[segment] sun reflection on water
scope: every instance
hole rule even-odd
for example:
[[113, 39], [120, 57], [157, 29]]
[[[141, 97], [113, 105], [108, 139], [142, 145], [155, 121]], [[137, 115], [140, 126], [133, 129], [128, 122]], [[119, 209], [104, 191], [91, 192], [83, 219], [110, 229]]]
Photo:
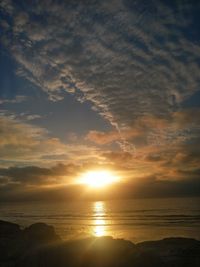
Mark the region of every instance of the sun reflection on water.
[[95, 236], [99, 237], [104, 236], [106, 232], [105, 231], [105, 220], [103, 219], [105, 214], [105, 207], [104, 202], [98, 201], [99, 202], [95, 202], [93, 206], [93, 210], [95, 218], [94, 224], [95, 224], [93, 231], [95, 235]]

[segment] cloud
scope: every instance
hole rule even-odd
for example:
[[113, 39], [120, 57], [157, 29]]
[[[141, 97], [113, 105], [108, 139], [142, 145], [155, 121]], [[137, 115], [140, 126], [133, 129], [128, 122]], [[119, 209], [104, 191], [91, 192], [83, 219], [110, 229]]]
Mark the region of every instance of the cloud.
[[120, 139], [120, 137], [118, 132], [102, 132], [93, 130], [89, 132], [86, 137], [86, 140], [88, 140], [101, 145], [111, 143]]
[[41, 118], [41, 115], [35, 114], [28, 114], [30, 115], [26, 115], [26, 119], [29, 121], [30, 121]]
[[133, 129], [126, 130], [120, 131], [111, 131], [107, 132], [92, 130], [86, 135], [85, 139], [93, 142], [97, 144], [102, 145], [112, 143], [117, 141], [118, 142], [122, 140], [125, 140], [140, 136], [141, 134], [141, 133], [140, 129], [135, 128]]
[[[97, 200], [129, 198], [174, 197], [199, 196], [200, 194], [199, 187], [200, 189], [200, 182], [199, 177], [195, 178], [171, 181], [169, 180], [159, 180], [154, 176], [139, 177], [128, 182], [121, 182], [112, 186], [112, 190], [107, 190], [101, 191], [101, 190], [94, 192], [86, 189], [83, 185], [67, 184], [70, 178], [68, 171], [67, 173], [68, 166], [56, 166], [49, 169], [43, 168], [39, 168], [32, 166], [24, 168], [18, 168], [0, 169], [1, 175], [7, 175], [9, 180], [1, 176], [0, 177], [0, 197], [1, 201], [6, 200], [12, 201], [21, 200], [25, 201], [34, 200], [44, 200], [53, 201], [57, 200], [78, 199], [82, 200], [86, 199]], [[66, 172], [66, 177], [65, 179], [66, 185], [63, 184], [64, 180], [63, 175], [63, 167]], [[70, 169], [74, 170], [75, 166], [69, 166]], [[52, 169], [56, 167], [56, 170]], [[57, 171], [60, 169], [61, 167], [61, 171]], [[29, 174], [31, 170], [32, 174]]]
[[124, 181], [129, 181], [137, 179], [144, 177], [154, 176], [157, 180], [162, 181], [181, 181], [181, 180], [198, 178], [195, 172], [199, 168], [200, 160], [200, 153], [199, 138], [192, 141], [194, 142], [178, 143], [173, 145], [173, 147], [168, 145], [158, 146], [151, 146], [153, 145], [139, 147], [136, 154], [122, 151], [112, 151], [110, 150], [102, 152], [102, 156], [105, 161], [111, 165], [115, 169], [120, 170], [120, 174]]
[[30, 125], [29, 124], [21, 123], [10, 117], [5, 116], [1, 116], [0, 119], [1, 128], [0, 135], [1, 133], [0, 146], [2, 147], [7, 145], [20, 146], [26, 145], [31, 147], [39, 142], [40, 135], [41, 136], [45, 134], [45, 130], [41, 128]]
[[[18, 173], [22, 172], [31, 183], [55, 179], [55, 185], [59, 175], [52, 175], [52, 169], [35, 166], [57, 162], [83, 163], [93, 167], [92, 162], [120, 170], [128, 182], [127, 188], [131, 188], [129, 194], [133, 196], [134, 186], [140, 189], [138, 195], [157, 195], [170, 195], [181, 194], [181, 187], [184, 192], [194, 192], [191, 184], [198, 185], [198, 168], [200, 161], [199, 148], [200, 120], [200, 108], [184, 108], [185, 100], [191, 101], [191, 97], [199, 91], [200, 51], [199, 26], [197, 22], [200, 4], [178, 1], [169, 4], [162, 0], [148, 1], [111, 0], [111, 1], [89, 0], [87, 5], [81, 1], [70, 1], [59, 2], [47, 0], [29, 3], [6, 0], [0, 3], [0, 9], [2, 32], [0, 39], [3, 48], [12, 55], [18, 66], [17, 75], [24, 77], [48, 94], [51, 100], [58, 101], [64, 97], [63, 91], [70, 93], [80, 102], [90, 102], [93, 110], [101, 115], [114, 126], [112, 131], [90, 130], [79, 143], [76, 133], [66, 133], [66, 139], [71, 143], [63, 143], [44, 129], [30, 124], [31, 120], [38, 118], [37, 114], [27, 114], [20, 116], [27, 119], [25, 123], [13, 116], [9, 116], [5, 111], [0, 118], [0, 156]], [[4, 185], [9, 178], [15, 183], [21, 183], [16, 176], [12, 177], [9, 169], [7, 175], [1, 180]], [[0, 103], [18, 103], [24, 99], [19, 96], [15, 99], [1, 99]], [[12, 165], [17, 161], [22, 165], [28, 165], [27, 169], [18, 169]], [[147, 177], [137, 184], [131, 183], [129, 181]], [[116, 149], [112, 143], [118, 143], [122, 151]], [[21, 186], [12, 184], [13, 188]], [[31, 171], [36, 174], [31, 177]]]
[[127, 152], [115, 152], [111, 151], [109, 152], [105, 152], [101, 155], [104, 157], [105, 157], [108, 162], [113, 163], [113, 162], [117, 165], [119, 166], [125, 163], [126, 163], [126, 167], [129, 162], [131, 162], [132, 163], [134, 158], [132, 154]]
[[2, 1], [0, 4], [0, 8], [4, 10], [3, 11], [9, 14], [10, 16], [13, 12], [13, 8], [14, 10], [12, 0], [4, 0], [6, 1]]
[[39, 164], [49, 164], [56, 161], [62, 162], [71, 161], [88, 161], [98, 157], [98, 151], [95, 147], [87, 145], [82, 145], [78, 143], [74, 144], [68, 144], [62, 143], [57, 137], [52, 137], [48, 131], [43, 128], [32, 125], [26, 122], [23, 122], [15, 118], [6, 115], [2, 115], [0, 118], [0, 158], [9, 163], [9, 161], [18, 163], [25, 164], [32, 162]]
[[149, 177], [148, 179], [141, 179], [138, 181], [133, 182], [132, 184], [128, 184], [122, 185], [120, 194], [121, 193], [122, 195], [126, 195], [127, 198], [132, 197], [140, 197], [144, 198], [153, 197], [174, 197], [199, 196], [200, 194], [200, 182], [199, 178], [195, 178], [182, 180], [177, 180], [173, 181], [169, 180], [158, 180], [153, 177]]
[[28, 185], [33, 185], [37, 186], [46, 185], [50, 186], [53, 184], [54, 186], [58, 184], [69, 184], [72, 179], [72, 177], [80, 171], [81, 167], [73, 164], [63, 165], [65, 164], [58, 164], [50, 168], [39, 167], [35, 166], [15, 167], [4, 168], [0, 168], [0, 172], [1, 180], [9, 179], [8, 185], [10, 182], [11, 184], [16, 183], [23, 185], [21, 186]]
[[11, 99], [6, 99], [4, 98], [0, 99], [0, 104], [5, 104], [9, 103], [13, 104], [20, 103], [26, 100], [27, 97], [22, 95], [17, 95], [15, 98]]
[[[164, 146], [169, 146], [174, 145], [183, 144], [187, 142], [194, 142], [199, 137], [200, 131], [200, 109], [196, 108], [189, 108], [185, 109], [180, 109], [179, 111], [173, 112], [169, 118], [158, 118], [154, 116], [150, 115], [142, 116], [135, 120], [134, 125], [130, 128], [124, 129], [117, 131], [111, 131], [107, 132], [91, 130], [86, 136], [85, 139], [95, 143], [101, 145], [109, 144], [114, 142], [119, 144], [122, 149], [126, 152], [130, 153], [134, 152], [139, 153], [142, 147], [146, 147], [146, 149], [153, 146], [162, 148]], [[134, 147], [131, 147], [131, 144], [134, 144]]]
[[[181, 102], [199, 90], [199, 63], [200, 47], [195, 38], [198, 38], [198, 28], [194, 23], [193, 11], [200, 9], [200, 4], [175, 3], [170, 6], [161, 1], [152, 1], [148, 3], [139, 1], [111, 1], [108, 5], [107, 1], [89, 1], [90, 4], [86, 5], [80, 1], [74, 5], [71, 1], [62, 4], [46, 0], [24, 8], [16, 3], [10, 1], [8, 6], [4, 4], [1, 12], [7, 12], [14, 18], [14, 25], [5, 30], [2, 39], [7, 44], [15, 59], [20, 65], [20, 73], [49, 94], [51, 99], [56, 100], [61, 99], [63, 90], [74, 94], [79, 101], [89, 101], [93, 104], [93, 108], [119, 129], [133, 126], [136, 120], [142, 116], [151, 115], [157, 118], [169, 118], [172, 113], [177, 110]], [[10, 34], [14, 37], [12, 43], [7, 39]], [[193, 24], [193, 37], [190, 36], [190, 28]], [[12, 6], [13, 13], [8, 12]]]
[[[42, 116], [38, 114], [31, 114], [28, 112], [22, 112], [17, 114], [17, 113], [12, 111], [8, 109], [0, 109], [0, 114], [1, 118], [4, 117], [10, 118], [10, 119], [22, 121], [24, 122], [31, 121], [42, 118], [44, 116]], [[22, 103], [20, 102], [15, 102], [15, 100], [9, 100], [5, 99], [7, 100], [1, 100], [4, 102], [2, 102], [3, 104], [12, 103]]]

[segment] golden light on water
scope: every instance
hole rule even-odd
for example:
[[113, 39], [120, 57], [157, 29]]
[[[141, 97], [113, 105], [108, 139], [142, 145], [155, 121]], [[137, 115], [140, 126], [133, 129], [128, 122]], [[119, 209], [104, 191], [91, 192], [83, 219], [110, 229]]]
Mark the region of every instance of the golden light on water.
[[119, 179], [113, 172], [106, 170], [92, 170], [94, 171], [89, 171], [85, 173], [81, 176], [79, 182], [87, 185], [90, 187], [95, 188], [99, 188], [104, 187], [113, 183], [117, 182]]
[[105, 207], [103, 202], [99, 201], [97, 202], [95, 202], [93, 208], [95, 219], [94, 223], [95, 225], [93, 231], [95, 236], [100, 237], [106, 235], [105, 226], [105, 219], [104, 221], [103, 217], [105, 214]]

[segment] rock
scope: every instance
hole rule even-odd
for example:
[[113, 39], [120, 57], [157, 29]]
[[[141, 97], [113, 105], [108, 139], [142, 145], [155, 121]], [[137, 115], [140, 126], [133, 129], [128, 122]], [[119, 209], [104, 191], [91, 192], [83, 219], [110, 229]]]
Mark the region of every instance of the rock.
[[66, 266], [81, 267], [109, 267], [113, 266], [118, 267], [192, 267], [200, 267], [200, 241], [184, 238], [169, 238], [157, 241], [151, 241], [134, 244], [129, 241], [121, 239], [113, 239], [112, 237], [90, 238], [80, 240], [62, 241], [57, 236], [53, 227], [42, 223], [36, 223], [21, 231], [18, 225], [7, 222], [0, 221], [0, 267], [50, 267], [62, 267]]
[[46, 225], [45, 223], [35, 223], [24, 229], [23, 233], [25, 238], [31, 241], [33, 241], [45, 243], [61, 240], [60, 239], [56, 234], [53, 226]]
[[137, 245], [140, 250], [151, 253], [157, 254], [162, 259], [165, 264], [164, 266], [170, 267], [179, 266], [183, 267], [188, 266], [186, 267], [195, 266], [200, 266], [200, 241], [193, 239], [186, 238], [182, 238], [178, 237], [180, 238], [166, 238], [162, 240], [154, 241], [148, 241], [140, 243]]
[[9, 238], [14, 237], [18, 235], [23, 231], [21, 229], [20, 231], [20, 226], [17, 224], [4, 221], [0, 220], [0, 238]]
[[47, 266], [50, 267], [62, 267], [66, 266], [81, 267], [109, 267], [113, 266], [118, 267], [127, 267], [133, 265], [132, 256], [137, 254], [134, 244], [129, 241], [124, 240], [120, 239], [114, 239], [111, 237], [103, 237], [99, 238], [89, 238], [80, 240], [76, 240], [54, 244], [50, 246], [41, 247], [37, 251], [33, 251], [27, 255], [20, 264], [19, 266], [30, 266], [34, 267], [38, 266], [43, 267]]

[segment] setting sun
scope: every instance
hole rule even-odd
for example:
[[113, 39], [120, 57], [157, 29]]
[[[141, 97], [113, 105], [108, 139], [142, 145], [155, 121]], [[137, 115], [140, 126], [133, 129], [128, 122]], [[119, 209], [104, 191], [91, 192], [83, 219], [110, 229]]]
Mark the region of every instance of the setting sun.
[[94, 171], [89, 171], [85, 173], [81, 176], [80, 182], [94, 188], [99, 188], [104, 187], [111, 184], [116, 182], [118, 181], [118, 177], [110, 171], [96, 170]]

